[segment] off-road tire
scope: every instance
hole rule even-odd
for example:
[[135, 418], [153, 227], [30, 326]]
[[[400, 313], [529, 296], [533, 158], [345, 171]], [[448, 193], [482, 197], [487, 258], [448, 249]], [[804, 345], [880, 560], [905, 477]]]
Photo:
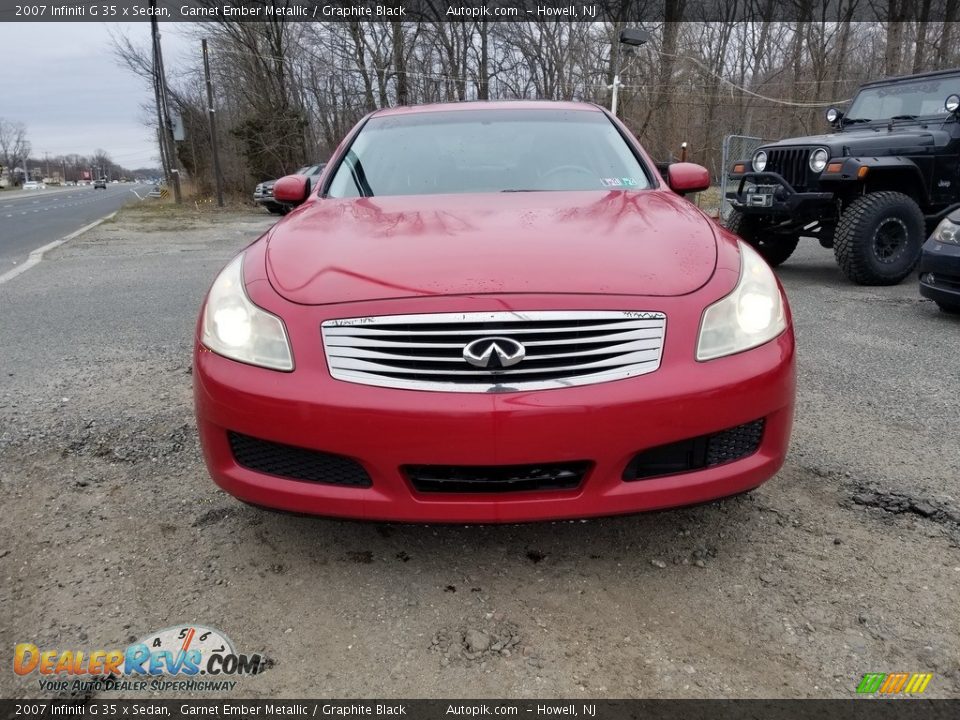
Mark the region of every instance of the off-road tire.
[[739, 236], [753, 247], [766, 261], [771, 267], [775, 267], [786, 261], [793, 253], [799, 242], [799, 235], [779, 235], [764, 231], [765, 227], [758, 217], [746, 215], [739, 211], [733, 209], [725, 223], [726, 228]]
[[[834, 251], [837, 263], [846, 276], [856, 284], [872, 286], [896, 285], [912, 273], [920, 259], [925, 233], [924, 215], [915, 201], [904, 193], [884, 191], [867, 194], [856, 199], [841, 214], [834, 238]], [[885, 233], [903, 237], [894, 248], [889, 247], [891, 242], [884, 239]]]

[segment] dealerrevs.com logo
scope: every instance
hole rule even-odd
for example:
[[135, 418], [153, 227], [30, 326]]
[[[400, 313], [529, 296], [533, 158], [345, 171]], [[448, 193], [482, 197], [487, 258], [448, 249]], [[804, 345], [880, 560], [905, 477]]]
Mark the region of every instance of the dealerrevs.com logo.
[[14, 672], [20, 676], [39, 675], [40, 690], [60, 692], [97, 690], [142, 691], [172, 690], [176, 691], [233, 690], [238, 676], [257, 674], [267, 668], [267, 661], [261, 654], [238, 654], [228, 637], [218, 630], [206, 626], [184, 624], [153, 632], [123, 649], [43, 649], [32, 643], [17, 643], [14, 652]]

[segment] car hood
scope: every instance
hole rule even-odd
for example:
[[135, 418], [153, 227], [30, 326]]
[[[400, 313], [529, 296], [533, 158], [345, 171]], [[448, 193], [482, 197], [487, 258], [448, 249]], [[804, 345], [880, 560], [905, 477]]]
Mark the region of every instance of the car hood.
[[712, 223], [692, 204], [667, 190], [634, 192], [527, 192], [472, 195], [443, 195], [311, 200], [276, 226], [268, 240], [266, 259], [268, 277], [275, 290], [287, 299], [300, 304], [323, 304], [424, 296], [517, 293], [583, 293], [670, 296], [689, 293], [703, 286], [716, 269], [717, 237]]
[[785, 139], [777, 142], [764, 145], [764, 149], [788, 147], [805, 147], [822, 146], [830, 149], [832, 157], [867, 155], [896, 155], [931, 147], [941, 147], [949, 141], [949, 134], [936, 128], [925, 129], [913, 124], [905, 126], [895, 124], [892, 131], [884, 125], [846, 130], [842, 132]]

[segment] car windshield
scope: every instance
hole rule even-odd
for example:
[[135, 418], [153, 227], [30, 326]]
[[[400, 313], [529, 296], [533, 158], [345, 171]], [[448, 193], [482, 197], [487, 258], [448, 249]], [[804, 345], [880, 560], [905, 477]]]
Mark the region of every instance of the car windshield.
[[619, 132], [603, 113], [579, 110], [463, 110], [415, 113], [374, 117], [364, 125], [341, 162], [326, 193], [331, 197], [578, 190], [636, 190], [650, 187], [650, 180], [642, 165]]
[[851, 121], [887, 120], [893, 118], [909, 116], [930, 116], [947, 114], [944, 104], [947, 96], [960, 91], [960, 75], [953, 75], [902, 82], [863, 89], [856, 96], [845, 119]]

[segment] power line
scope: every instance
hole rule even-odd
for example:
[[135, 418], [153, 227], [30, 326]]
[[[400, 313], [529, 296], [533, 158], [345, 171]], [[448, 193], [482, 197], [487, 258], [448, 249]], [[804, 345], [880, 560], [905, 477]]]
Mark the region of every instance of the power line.
[[703, 71], [715, 77], [724, 83], [739, 90], [744, 93], [760, 99], [780, 105], [809, 108], [826, 107], [843, 104], [849, 102], [850, 98], [828, 102], [800, 102], [790, 101], [774, 98], [757, 93], [740, 86], [725, 78], [719, 74], [714, 72], [698, 60], [689, 56], [671, 53], [653, 48], [654, 51], [661, 55], [689, 61], [700, 67]]

